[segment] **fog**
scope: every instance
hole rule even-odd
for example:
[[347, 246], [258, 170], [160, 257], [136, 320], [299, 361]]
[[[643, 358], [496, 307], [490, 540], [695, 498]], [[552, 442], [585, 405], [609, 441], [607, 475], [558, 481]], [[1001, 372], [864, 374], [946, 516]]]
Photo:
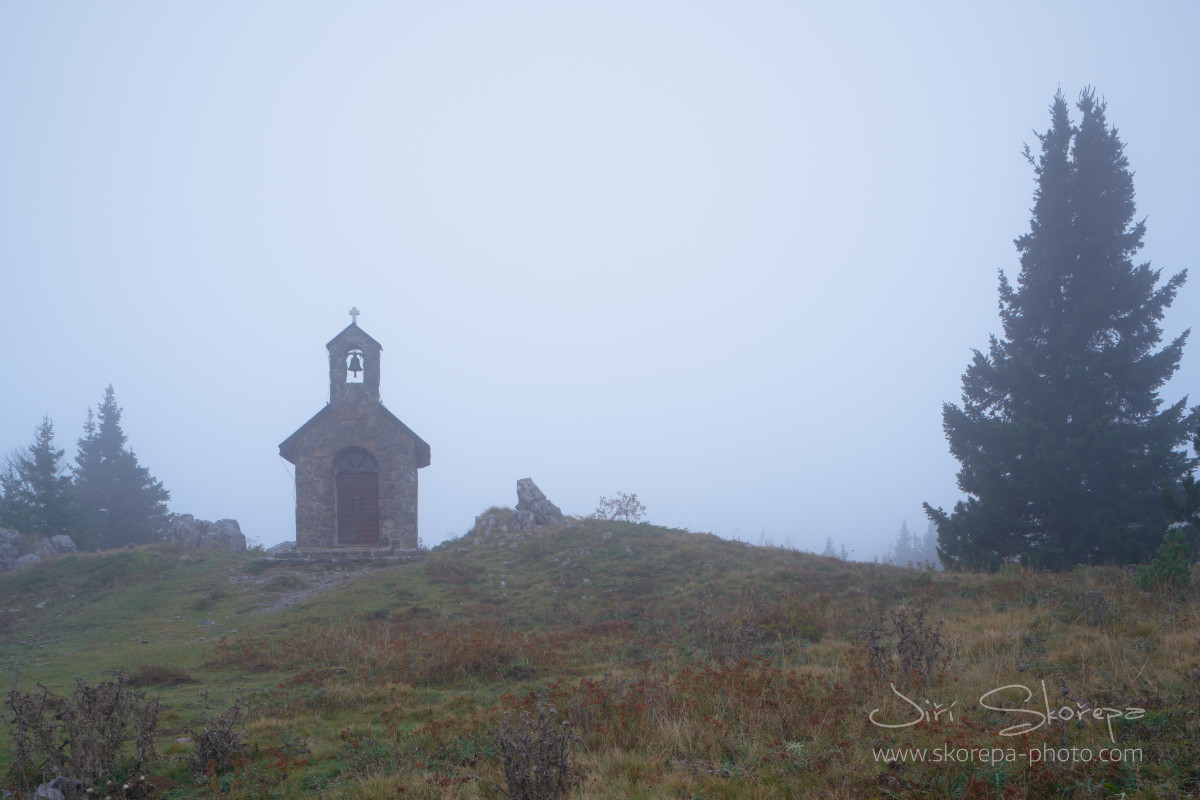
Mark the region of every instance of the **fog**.
[[[29, 444], [44, 413], [71, 459], [86, 413], [113, 384], [131, 449], [171, 493], [170, 510], [207, 519], [236, 518], [250, 539], [269, 545], [295, 537], [292, 471], [277, 446], [328, 400], [325, 344], [360, 310], [359, 325], [383, 345], [381, 397], [388, 408], [432, 446], [432, 465], [420, 472], [420, 535], [427, 546], [464, 532], [488, 505], [515, 503], [515, 481], [529, 476], [567, 513], [588, 514], [602, 495], [634, 491], [655, 523], [820, 551], [828, 535], [860, 559], [883, 553], [903, 521], [923, 532], [922, 500], [948, 507], [961, 497], [941, 427], [941, 403], [957, 400], [970, 353], [997, 332], [997, 270], [1018, 273], [1013, 239], [1027, 231], [1035, 177], [1021, 150], [1048, 126], [1052, 95], [1095, 86], [1125, 143], [1147, 232], [1144, 256], [1167, 275], [1195, 265], [1200, 4], [1178, 2], [1133, 7], [1113, 3], [901, 4], [635, 2], [575, 3], [3, 3], [0, 14], [0, 453]], [[1193, 340], [1163, 399], [1200, 398], [1200, 344]], [[1200, 275], [1193, 274], [1163, 323], [1169, 338], [1200, 316]]]

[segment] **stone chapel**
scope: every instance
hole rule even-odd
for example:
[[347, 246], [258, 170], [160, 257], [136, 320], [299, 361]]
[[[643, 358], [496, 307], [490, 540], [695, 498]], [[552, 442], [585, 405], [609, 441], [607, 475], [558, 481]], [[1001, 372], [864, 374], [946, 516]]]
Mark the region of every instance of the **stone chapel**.
[[380, 344], [357, 325], [357, 308], [352, 308], [352, 323], [328, 342], [330, 402], [279, 445], [280, 455], [295, 466], [296, 520], [296, 545], [298, 550], [354, 549], [359, 550], [415, 550], [418, 546], [418, 470], [430, 464], [431, 447], [380, 402]]

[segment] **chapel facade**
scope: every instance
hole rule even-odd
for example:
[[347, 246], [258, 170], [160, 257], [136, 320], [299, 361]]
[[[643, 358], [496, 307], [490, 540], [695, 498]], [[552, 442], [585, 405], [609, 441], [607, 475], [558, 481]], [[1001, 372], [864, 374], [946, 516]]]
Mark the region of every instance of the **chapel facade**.
[[358, 309], [351, 309], [352, 323], [326, 344], [329, 362], [330, 396], [328, 404], [279, 445], [280, 455], [295, 466], [296, 518], [296, 544], [298, 550], [352, 549], [357, 550], [417, 550], [418, 470], [430, 464], [430, 446], [387, 409], [379, 400], [381, 345], [357, 325]]

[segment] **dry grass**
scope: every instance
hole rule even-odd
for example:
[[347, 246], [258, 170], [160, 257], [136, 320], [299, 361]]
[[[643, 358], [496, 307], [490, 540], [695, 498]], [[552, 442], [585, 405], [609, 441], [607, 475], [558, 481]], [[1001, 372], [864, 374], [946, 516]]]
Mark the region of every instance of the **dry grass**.
[[[757, 548], [646, 526], [583, 522], [563, 531], [463, 540], [436, 551], [423, 567], [356, 583], [344, 595], [331, 593], [285, 627], [245, 631], [210, 647], [207, 667], [189, 671], [205, 681], [256, 684], [245, 732], [251, 747], [241, 762], [213, 777], [215, 788], [183, 789], [171, 797], [504, 798], [504, 783], [495, 737], [504, 717], [536, 712], [538, 696], [546, 696], [579, 734], [573, 798], [994, 797], [1151, 797], [1196, 795], [1200, 754], [1200, 615], [1195, 594], [1181, 599], [1146, 594], [1123, 569], [1088, 569], [1058, 576], [1011, 569], [994, 575], [929, 574], [873, 565], [854, 565], [776, 548]], [[874, 751], [900, 747], [981, 750], [1069, 746], [1095, 750], [1112, 745], [1105, 724], [1054, 721], [1022, 737], [1001, 737], [998, 731], [1032, 716], [988, 710], [979, 703], [988, 692], [1009, 685], [1027, 686], [1034, 696], [1023, 708], [1055, 707], [1144, 707], [1143, 719], [1114, 721], [1115, 745], [1141, 749], [1141, 759], [1131, 763], [992, 764], [979, 760], [883, 765]], [[904, 627], [889, 627], [882, 639], [891, 668], [873, 672], [865, 635], [873, 622], [902, 616], [911, 631], [914, 608], [924, 608], [923, 627], [940, 638], [919, 676], [903, 662]], [[904, 723], [917, 715], [900, 693], [932, 713], [911, 727], [885, 729], [868, 718]], [[1014, 708], [1022, 696], [1012, 690], [999, 696]]]

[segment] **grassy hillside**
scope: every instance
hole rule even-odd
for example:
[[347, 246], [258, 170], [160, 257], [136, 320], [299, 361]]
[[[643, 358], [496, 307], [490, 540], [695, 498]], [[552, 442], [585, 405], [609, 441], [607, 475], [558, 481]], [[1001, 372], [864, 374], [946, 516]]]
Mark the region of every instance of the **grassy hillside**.
[[[1195, 594], [1174, 598], [1143, 593], [1122, 569], [1090, 569], [1060, 576], [1013, 570], [994, 575], [948, 575], [860, 564], [645, 525], [585, 521], [563, 530], [464, 537], [439, 547], [421, 564], [366, 570], [258, 568], [251, 558], [152, 549], [70, 556], [0, 579], [0, 664], [20, 670], [20, 690], [69, 690], [78, 676], [96, 682], [122, 674], [163, 703], [158, 747], [166, 759], [152, 768], [171, 797], [500, 798], [506, 794], [495, 734], [509, 711], [509, 728], [548, 701], [578, 738], [572, 758], [575, 798], [998, 797], [1183, 797], [1200, 795], [1200, 627]], [[235, 766], [195, 778], [187, 772], [195, 726], [239, 697], [249, 700], [248, 748]], [[0, 741], [0, 770], [9, 771], [12, 745]]]

